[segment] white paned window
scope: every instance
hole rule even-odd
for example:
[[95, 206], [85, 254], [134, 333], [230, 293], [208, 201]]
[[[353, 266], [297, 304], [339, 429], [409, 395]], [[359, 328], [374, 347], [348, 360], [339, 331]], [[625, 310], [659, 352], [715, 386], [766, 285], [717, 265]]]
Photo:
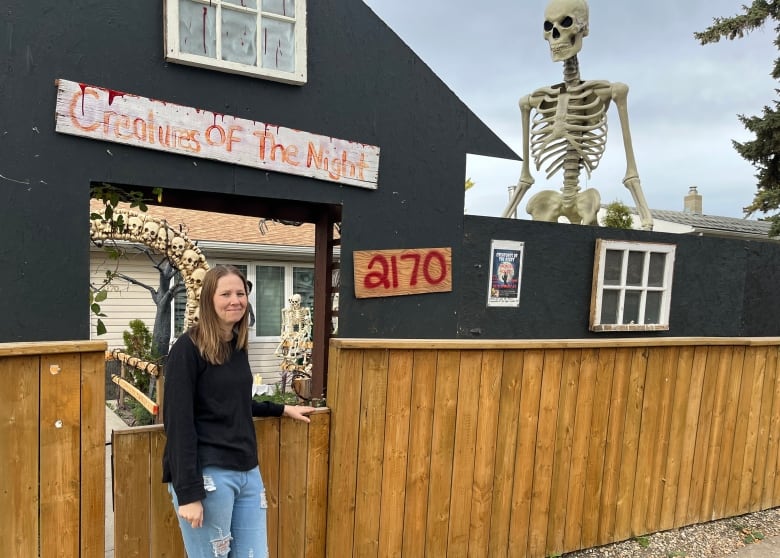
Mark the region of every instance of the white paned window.
[[593, 288], [591, 300], [590, 327], [591, 331], [649, 331], [669, 329], [669, 314], [675, 251], [675, 245], [634, 242], [614, 241], [597, 239], [594, 265]]
[[305, 84], [306, 77], [306, 0], [165, 0], [166, 60], [175, 62], [295, 84]]

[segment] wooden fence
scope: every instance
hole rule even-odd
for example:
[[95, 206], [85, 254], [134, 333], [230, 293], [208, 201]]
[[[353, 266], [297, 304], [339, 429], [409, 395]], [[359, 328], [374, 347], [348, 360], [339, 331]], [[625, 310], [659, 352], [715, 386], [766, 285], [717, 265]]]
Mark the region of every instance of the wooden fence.
[[69, 342], [0, 344], [0, 464], [4, 468], [0, 480], [0, 508], [3, 518], [0, 533], [0, 547], [4, 556], [19, 558], [103, 558], [105, 553], [104, 525], [105, 437], [104, 356], [105, 342]]

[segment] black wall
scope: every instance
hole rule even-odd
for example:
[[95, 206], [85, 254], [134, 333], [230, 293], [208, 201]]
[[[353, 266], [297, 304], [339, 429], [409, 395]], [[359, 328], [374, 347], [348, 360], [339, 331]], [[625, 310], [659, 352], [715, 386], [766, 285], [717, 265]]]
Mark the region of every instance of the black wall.
[[[219, 208], [241, 211], [242, 197], [287, 200], [343, 207], [342, 279], [349, 293], [353, 250], [453, 246], [453, 258], [460, 258], [466, 151], [516, 158], [515, 154], [479, 121], [361, 0], [308, 0], [308, 84], [300, 87], [164, 62], [162, 0], [135, 2], [124, 0], [4, 0], [0, 36], [0, 294], [4, 319], [0, 321], [0, 342], [78, 339], [89, 338], [88, 293], [88, 201], [90, 184], [102, 182], [188, 192], [195, 206], [208, 208], [212, 193], [221, 195]], [[381, 147], [378, 187], [375, 191], [199, 159], [81, 138], [54, 132], [57, 78], [123, 91], [145, 97]], [[456, 307], [455, 293], [436, 296], [363, 301], [341, 296], [342, 332], [344, 336], [418, 334], [416, 311], [429, 305]], [[424, 330], [432, 336], [448, 337], [455, 331], [456, 317], [451, 311]]]
[[[465, 221], [465, 241], [458, 285], [460, 300], [457, 336], [463, 338], [525, 339], [651, 336], [780, 336], [780, 299], [775, 292], [780, 279], [780, 243], [732, 240], [696, 236], [656, 233], [489, 218], [467, 217]], [[669, 331], [648, 333], [591, 333], [588, 328], [595, 243], [596, 238], [676, 244]], [[486, 304], [490, 270], [489, 254], [491, 239], [524, 241], [524, 256], [521, 283], [520, 304], [518, 308], [487, 308]]]

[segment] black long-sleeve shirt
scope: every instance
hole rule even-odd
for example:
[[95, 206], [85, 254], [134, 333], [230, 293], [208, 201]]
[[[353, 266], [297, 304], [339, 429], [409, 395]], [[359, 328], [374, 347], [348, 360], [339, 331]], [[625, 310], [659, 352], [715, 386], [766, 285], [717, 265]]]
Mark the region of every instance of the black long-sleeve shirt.
[[252, 416], [281, 416], [285, 406], [270, 402], [258, 403], [252, 400], [251, 391], [253, 379], [246, 350], [235, 350], [235, 343], [230, 359], [222, 365], [212, 365], [203, 358], [186, 331], [171, 348], [165, 367], [165, 380], [163, 414], [167, 442], [163, 457], [163, 482], [172, 482], [180, 506], [206, 498], [202, 475], [203, 466], [216, 466], [230, 470], [247, 471], [257, 466], [257, 444]]

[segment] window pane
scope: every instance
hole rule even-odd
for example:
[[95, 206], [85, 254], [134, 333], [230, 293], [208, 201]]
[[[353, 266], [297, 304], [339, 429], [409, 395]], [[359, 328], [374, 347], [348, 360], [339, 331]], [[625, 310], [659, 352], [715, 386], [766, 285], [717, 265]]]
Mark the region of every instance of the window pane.
[[255, 66], [257, 62], [256, 37], [257, 23], [256, 14], [225, 9], [222, 12], [222, 39], [221, 52], [223, 60]]
[[248, 8], [255, 9], [257, 8], [257, 0], [223, 0], [223, 3], [237, 5]]
[[284, 268], [276, 266], [256, 266], [256, 284], [254, 288], [256, 295], [255, 313], [256, 317], [256, 331], [258, 336], [279, 336], [281, 331], [281, 311], [284, 306]]
[[291, 72], [295, 71], [294, 32], [294, 24], [287, 22], [264, 18], [262, 22], [262, 67]]
[[600, 324], [616, 324], [618, 319], [618, 309], [619, 295], [620, 291], [614, 290], [604, 290], [602, 293], [602, 302]]
[[216, 58], [216, 7], [196, 3], [191, 0], [181, 0], [179, 8], [179, 33], [180, 41], [179, 48], [181, 52]]
[[636, 324], [640, 323], [639, 318], [639, 308], [641, 296], [641, 292], [633, 291], [626, 291], [624, 299], [624, 306], [622, 324], [629, 324], [633, 323]]
[[293, 270], [293, 294], [301, 294], [301, 306], [310, 308], [313, 315], [314, 303], [314, 268], [301, 268], [295, 267]]
[[647, 324], [660, 324], [662, 292], [658, 291], [651, 291], [646, 294], [645, 318], [644, 323]]
[[627, 270], [626, 285], [639, 286], [643, 285], [644, 261], [645, 252], [631, 251], [629, 253]]
[[665, 269], [666, 259], [666, 254], [654, 252], [650, 254], [650, 260], [648, 276], [648, 286], [655, 287], [662, 287]]
[[295, 17], [295, 0], [263, 0], [262, 5], [262, 10], [268, 12], [289, 17]]
[[623, 251], [613, 250], [607, 250], [605, 256], [604, 285], [620, 285], [621, 281]]

